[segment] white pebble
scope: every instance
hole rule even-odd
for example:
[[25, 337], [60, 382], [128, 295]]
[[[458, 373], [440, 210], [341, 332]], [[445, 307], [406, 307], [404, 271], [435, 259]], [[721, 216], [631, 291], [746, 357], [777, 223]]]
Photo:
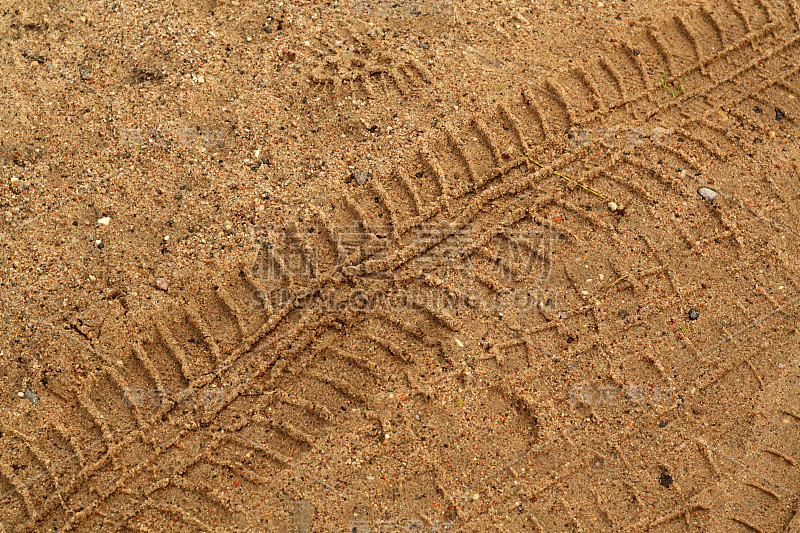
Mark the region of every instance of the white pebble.
[[697, 192], [704, 199], [709, 201], [713, 201], [717, 198], [718, 194], [715, 190], [705, 187], [700, 187]]
[[97, 220], [97, 222], [99, 225], [103, 225], [105, 226], [111, 223], [111, 218], [109, 217], [102, 217]]
[[608, 206], [611, 211], [617, 211], [618, 209], [618, 205], [614, 202], [612, 201], [608, 203]]

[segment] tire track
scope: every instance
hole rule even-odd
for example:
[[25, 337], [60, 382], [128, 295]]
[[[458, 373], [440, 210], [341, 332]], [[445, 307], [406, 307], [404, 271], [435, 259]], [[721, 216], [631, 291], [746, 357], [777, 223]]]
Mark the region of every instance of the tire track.
[[[613, 223], [589, 215], [565, 195], [553, 170], [590, 180], [620, 172], [609, 168], [585, 170], [580, 156], [565, 151], [563, 131], [600, 124], [659, 124], [676, 125], [688, 132], [708, 128], [682, 150], [659, 149], [651, 158], [616, 157], [612, 165], [651, 170], [638, 178], [617, 181], [636, 197], [661, 198], [642, 184], [653, 182], [667, 194], [688, 197], [687, 188], [647, 163], [655, 156], [698, 172], [706, 169], [694, 154], [730, 153], [718, 127], [695, 117], [711, 114], [713, 108], [692, 109], [690, 118], [681, 117], [680, 106], [700, 97], [726, 104], [744, 102], [756, 91], [748, 91], [749, 76], [782, 95], [791, 93], [777, 65], [794, 58], [795, 38], [786, 34], [793, 28], [769, 18], [764, 10], [764, 26], [754, 30], [749, 16], [741, 16], [746, 34], [739, 37], [734, 27], [714, 30], [721, 42], [736, 36], [723, 52], [708, 58], [709, 68], [752, 58], [738, 78], [701, 83], [703, 88], [668, 101], [658, 85], [636, 91], [614, 74], [615, 58], [590, 67], [583, 79], [608, 79], [620, 97], [616, 100], [603, 93], [604, 81], [585, 83], [596, 109], [583, 114], [558, 79], [541, 89], [531, 89], [498, 108], [497, 114], [448, 130], [420, 150], [415, 163], [369, 183], [374, 203], [358, 188], [331, 214], [319, 210], [313, 233], [294, 232], [300, 248], [322, 250], [321, 277], [311, 283], [253, 277], [268, 263], [280, 260], [260, 257], [258, 266], [186, 290], [186, 303], [160, 314], [145, 341], [129, 349], [120, 364], [95, 353], [100, 368], [78, 390], [63, 390], [61, 404], [74, 409], [86, 428], [47, 428], [75, 450], [68, 462], [86, 467], [63, 484], [47, 462], [31, 460], [55, 488], [35, 495], [26, 479], [42, 479], [42, 474], [3, 467], [0, 474], [21, 505], [4, 506], [4, 521], [23, 531], [36, 527], [45, 517], [60, 528], [111, 522], [135, 529], [169, 514], [188, 528], [225, 528], [240, 512], [207, 486], [201, 502], [188, 478], [206, 463], [235, 472], [254, 487], [267, 480], [258, 470], [291, 465], [291, 457], [313, 446], [316, 436], [300, 426], [304, 410], [307, 427], [319, 425], [344, 401], [369, 406], [363, 390], [419, 367], [397, 343], [379, 343], [367, 333], [348, 351], [336, 346], [337, 328], [363, 317], [363, 312], [334, 317], [317, 303], [325, 288], [339, 294], [369, 273], [399, 272], [452, 236], [457, 229], [475, 225], [477, 234], [497, 236], [497, 230], [522, 221], [579, 214], [592, 229], [611, 231]], [[456, 318], [431, 309], [421, 309], [396, 334], [411, 347], [421, 346], [456, 367], [458, 358], [444, 340], [460, 329]], [[371, 229], [387, 218], [397, 242], [383, 258], [360, 249], [342, 260], [334, 229], [351, 226], [368, 243], [380, 238]], [[158, 410], [149, 415], [134, 405], [103, 411], [91, 392], [112, 388], [119, 399], [132, 389], [157, 391]], [[712, 206], [704, 216], [720, 230], [707, 240], [723, 240], [735, 248], [750, 248], [730, 215], [731, 205]], [[629, 274], [620, 289], [636, 292], [649, 277], [667, 281], [677, 301], [687, 296], [669, 266], [661, 264]], [[573, 292], [568, 306], [597, 330], [602, 327], [593, 303], [582, 294], [577, 276], [564, 272]], [[300, 289], [289, 304], [276, 309], [264, 303], [253, 313], [252, 295], [269, 293], [263, 282]], [[676, 72], [667, 83], [700, 81], [701, 66], [684, 66], [656, 36], [654, 46]], [[419, 244], [415, 231], [427, 221], [455, 221], [433, 241]], [[189, 399], [211, 390], [224, 390], [222, 400], [201, 408], [200, 423], [194, 409], [185, 409]], [[530, 164], [536, 144], [560, 153], [542, 170]], [[584, 249], [592, 247], [577, 230], [559, 224], [554, 229]], [[10, 449], [44, 457], [21, 432]], [[266, 391], [257, 407], [241, 405], [246, 391]], [[86, 442], [104, 442], [100, 455], [80, 458]], [[691, 246], [703, 231], [694, 234], [676, 228], [682, 245]], [[283, 414], [269, 419], [261, 412], [269, 405], [282, 405]], [[485, 212], [490, 204], [509, 217], [497, 227], [496, 217]], [[306, 382], [307, 393], [293, 399], [286, 390]], [[470, 282], [494, 292], [501, 285], [476, 278]], [[306, 396], [324, 387], [326, 402], [314, 402]], [[268, 434], [260, 442], [240, 436], [255, 427], [253, 434]], [[354, 372], [339, 378], [330, 375], [344, 364]], [[154, 504], [168, 490], [174, 506]], [[384, 316], [368, 329], [377, 332], [388, 323]], [[694, 21], [675, 23], [688, 36]], [[415, 390], [412, 374], [406, 374], [404, 388]], [[704, 46], [695, 38], [691, 48], [697, 57]], [[627, 111], [640, 105], [652, 109], [645, 114]], [[320, 351], [337, 364], [321, 364]], [[352, 373], [364, 375], [362, 384], [356, 387]], [[772, 40], [758, 48], [753, 43], [766, 37]], [[259, 468], [244, 466], [256, 456]], [[225, 376], [244, 376], [228, 385]], [[560, 333], [572, 337], [574, 330], [561, 328]], [[700, 19], [713, 28], [713, 16]], [[577, 507], [567, 502], [563, 507], [572, 513]], [[129, 502], [143, 496], [141, 505]], [[326, 347], [316, 337], [329, 339]], [[618, 265], [620, 274], [631, 270]], [[536, 211], [524, 207], [532, 201]]]

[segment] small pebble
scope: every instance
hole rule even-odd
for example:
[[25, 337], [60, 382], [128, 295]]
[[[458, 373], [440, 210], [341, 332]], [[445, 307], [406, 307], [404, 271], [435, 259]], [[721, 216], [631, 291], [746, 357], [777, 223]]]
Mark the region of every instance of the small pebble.
[[699, 318], [700, 314], [698, 310], [694, 308], [691, 308], [688, 313], [688, 316], [690, 320], [696, 320]]
[[455, 344], [460, 348], [462, 348], [464, 347], [464, 343], [460, 339], [456, 337], [454, 340]]
[[29, 400], [33, 405], [37, 405], [39, 402], [39, 397], [34, 392], [30, 390], [26, 390], [23, 395], [23, 397]]
[[717, 198], [718, 194], [715, 190], [705, 187], [700, 187], [697, 192], [704, 199], [712, 202]]
[[97, 224], [105, 226], [111, 223], [111, 218], [109, 217], [102, 217], [97, 220]]
[[365, 185], [372, 177], [371, 173], [366, 171], [358, 170], [353, 173], [353, 177], [358, 185], [361, 186]]
[[618, 209], [618, 205], [614, 202], [612, 201], [608, 203], [608, 206], [611, 211], [617, 211]]
[[157, 278], [154, 282], [154, 286], [157, 288], [166, 292], [169, 288], [169, 282], [164, 278]]

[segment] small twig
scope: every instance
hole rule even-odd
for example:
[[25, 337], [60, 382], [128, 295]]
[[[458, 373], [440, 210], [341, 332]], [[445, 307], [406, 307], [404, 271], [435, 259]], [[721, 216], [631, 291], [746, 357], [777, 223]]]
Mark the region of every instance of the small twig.
[[622, 276], [606, 287], [605, 288], [604, 290], [609, 290], [620, 282], [624, 280], [630, 276], [630, 273], [629, 273]]
[[[552, 173], [562, 178], [566, 181], [574, 184], [590, 193], [608, 201], [609, 198], [598, 192], [572, 179], [571, 179], [559, 172], [551, 169]], [[538, 161], [531, 159], [528, 160], [544, 170], [546, 167]]]

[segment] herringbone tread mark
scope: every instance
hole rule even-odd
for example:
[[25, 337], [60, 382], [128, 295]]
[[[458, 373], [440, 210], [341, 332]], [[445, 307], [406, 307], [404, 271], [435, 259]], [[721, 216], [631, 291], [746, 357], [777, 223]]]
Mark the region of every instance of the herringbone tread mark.
[[[284, 403], [281, 392], [264, 396], [294, 409], [275, 420], [236, 402], [249, 391], [280, 391], [278, 384], [287, 371], [291, 384], [304, 380], [331, 391], [328, 396], [363, 403], [361, 387], [314, 370], [322, 361], [308, 352], [319, 332], [335, 330], [335, 320], [314, 306], [323, 287], [338, 287], [368, 272], [393, 272], [452, 236], [450, 229], [421, 244], [414, 233], [427, 221], [452, 221], [455, 228], [475, 223], [479, 229], [493, 230], [497, 223], [480, 218], [487, 206], [500, 202], [509, 227], [522, 221], [573, 216], [582, 210], [570, 197], [580, 190], [573, 188], [562, 194], [550, 170], [559, 169], [592, 179], [609, 171], [582, 168], [582, 156], [556, 153], [550, 166], [540, 169], [530, 164], [533, 146], [563, 147], [562, 131], [617, 119], [601, 110], [585, 116], [573, 106], [557, 79], [542, 88], [523, 91], [519, 101], [505, 102], [496, 114], [449, 131], [418, 153], [418, 161], [371, 185], [377, 200], [370, 203], [360, 188], [332, 214], [317, 210], [320, 221], [300, 248], [327, 249], [328, 266], [320, 269], [316, 281], [258, 279], [268, 260], [260, 260], [256, 269], [225, 276], [188, 291], [184, 303], [156, 317], [155, 324], [117, 360], [97, 354], [88, 355], [95, 369], [81, 387], [67, 386], [53, 393], [53, 402], [75, 411], [75, 423], [67, 429], [54, 423], [42, 424], [74, 452], [57, 467], [38, 459], [25, 430], [14, 436], [13, 453], [28, 454], [28, 463], [42, 465], [25, 472], [4, 465], [1, 476], [10, 489], [3, 522], [27, 531], [47, 520], [60, 527], [107, 522], [147, 530], [146, 522], [169, 516], [190, 528], [224, 528], [237, 520], [238, 510], [211, 488], [203, 489], [201, 504], [186, 480], [204, 464], [236, 471], [243, 483], [265, 483], [264, 475], [244, 464], [255, 457], [261, 466], [290, 464], [291, 456], [314, 443], [314, 435], [291, 423], [299, 410], [311, 411], [316, 425], [326, 411], [302, 395]], [[734, 57], [751, 58], [741, 77], [757, 71], [765, 82], [733, 91], [728, 81], [705, 83], [691, 95], [724, 102], [744, 100], [762, 87], [782, 84], [771, 58], [792, 61], [794, 38], [786, 38], [787, 24], [777, 25], [737, 39], [708, 63], [724, 65]], [[630, 165], [636, 176], [619, 184], [631, 194], [630, 204], [659, 196], [650, 187], [688, 198], [688, 188], [641, 156], [618, 156], [613, 165]], [[694, 155], [727, 151], [717, 128], [696, 118], [709, 110], [699, 109], [677, 123], [686, 133], [709, 127], [715, 134], [686, 139], [697, 147], [680, 149], [656, 148], [665, 165], [702, 170]], [[750, 247], [724, 210], [737, 208], [737, 203], [705, 208], [704, 220], [717, 230], [711, 235], [699, 224], [675, 233], [674, 247], [720, 240], [735, 249]], [[580, 278], [566, 269], [562, 282], [571, 288], [568, 305], [577, 324], [562, 329], [558, 336], [580, 340], [575, 355], [591, 346], [579, 338], [577, 330], [603, 327], [590, 301], [579, 289]], [[672, 270], [658, 260], [651, 265], [621, 264], [616, 271], [629, 274], [617, 289], [636, 293], [651, 276], [676, 298], [688, 296]], [[397, 241], [382, 254], [361, 249], [341, 257], [335, 229], [350, 226], [369, 243], [384, 238], [373, 229], [386, 218], [395, 221], [389, 231]], [[649, 123], [669, 124], [687, 97], [646, 106]], [[292, 293], [293, 304], [270, 308], [264, 304], [264, 283], [303, 289]], [[158, 407], [142, 413], [135, 401], [122, 402], [127, 390], [161, 391], [151, 400]], [[429, 309], [423, 315], [436, 317], [435, 332], [459, 328], [455, 318]], [[111, 409], [92, 399], [93, 392], [112, 388], [122, 404]], [[575, 246], [590, 247], [581, 233], [563, 224], [554, 228]], [[275, 436], [257, 442], [242, 437], [251, 425]], [[473, 279], [482, 289], [497, 292], [502, 283], [489, 281], [486, 271]], [[587, 213], [581, 222], [608, 231], [613, 223]], [[650, 87], [642, 97], [623, 89], [635, 103], [655, 101], [659, 89]], [[346, 363], [371, 374], [370, 359], [356, 356]], [[241, 439], [230, 444], [211, 423], [230, 429]], [[169, 490], [175, 505], [157, 505], [157, 492]], [[672, 76], [688, 86], [693, 70], [688, 67]], [[752, 46], [765, 35], [776, 40], [774, 48]], [[399, 366], [397, 351], [389, 345], [379, 348]], [[46, 478], [51, 485], [39, 494], [30, 489]], [[64, 476], [50, 472], [55, 468], [80, 472]], [[199, 402], [202, 423], [197, 423], [197, 398], [213, 398]], [[531, 214], [528, 204], [546, 211], [544, 215]], [[567, 509], [574, 508], [563, 495], [556, 498]], [[665, 58], [671, 57], [666, 46], [658, 46]], [[614, 69], [607, 64], [602, 69], [611, 77]], [[644, 361], [662, 373], [652, 358]], [[730, 40], [735, 31], [718, 32]], [[546, 189], [543, 194], [533, 194], [537, 186]], [[129, 503], [145, 496], [142, 504]], [[226, 376], [241, 376], [227, 383]]]
[[[776, 326], [756, 328], [732, 348], [726, 342], [719, 351], [722, 359], [732, 350], [740, 357], [722, 363], [713, 373], [702, 370], [719, 362], [713, 356], [678, 380], [673, 376], [685, 368], [665, 351], [653, 347], [637, 355], [635, 346], [654, 345], [660, 335], [644, 332], [629, 336], [624, 344], [609, 346], [596, 339], [562, 344], [566, 349], [551, 349], [550, 338], [577, 338], [576, 333], [586, 336], [586, 328], [555, 320], [498, 347], [489, 357], [498, 367], [486, 371], [491, 376], [515, 376], [507, 386], [521, 395], [534, 395], [540, 435], [547, 437], [500, 471], [491, 472], [483, 485], [469, 490], [485, 491], [484, 500], [507, 502], [509, 515], [518, 510], [525, 515], [504, 525], [508, 530], [537, 524], [546, 531], [570, 529], [577, 523], [587, 530], [623, 530], [638, 522], [641, 529], [651, 525], [654, 513], [666, 517], [652, 526], [678, 518], [693, 505], [695, 494], [714, 491], [717, 483], [727, 479], [723, 465], [733, 464], [784, 487], [781, 495], [770, 506], [775, 516], [788, 514], [793, 507], [794, 475], [774, 474], [751, 459], [739, 455], [737, 444], [745, 437], [755, 446], [764, 439], [741, 428], [742, 420], [750, 417], [748, 405], [724, 399], [731, 394], [739, 398], [767, 393], [769, 378], [763, 377], [776, 353], [790, 355], [795, 339], [784, 340], [785, 330]], [[675, 484], [669, 492], [657, 484], [662, 466]], [[709, 413], [721, 429], [709, 432], [697, 424]], [[644, 324], [663, 324], [662, 310], [640, 317]], [[773, 317], [796, 323], [797, 313], [776, 313]], [[635, 412], [637, 417], [636, 431], [629, 428], [623, 422]], [[751, 507], [743, 506], [741, 517], [760, 508], [754, 499]], [[565, 383], [561, 386], [530, 388], [532, 383]], [[602, 328], [613, 321], [613, 311], [599, 324]], [[667, 347], [680, 340], [681, 334], [674, 339], [657, 345]], [[620, 364], [608, 365], [609, 355], [620, 358]], [[783, 531], [779, 522], [763, 531]], [[761, 348], [764, 338], [771, 341], [770, 351]], [[485, 508], [473, 509], [474, 518], [485, 513]], [[573, 314], [591, 324], [587, 314]], [[569, 366], [582, 362], [579, 370], [569, 370]], [[513, 487], [514, 491], [486, 487]], [[704, 508], [718, 512], [708, 502]], [[773, 442], [792, 443], [778, 438]], [[601, 310], [614, 307], [597, 305]]]
[[416, 89], [433, 83], [434, 79], [429, 69], [408, 53], [387, 51], [368, 27], [362, 32], [346, 31], [326, 34], [320, 38], [318, 56], [308, 68], [308, 81], [313, 91], [323, 94], [336, 101], [348, 98], [402, 97], [413, 93]]
[[[750, 224], [745, 223], [745, 206], [734, 202], [713, 207], [699, 201], [692, 185], [674, 180], [649, 161], [675, 154], [654, 149], [646, 158], [617, 153], [598, 168], [574, 169], [569, 175], [587, 176], [585, 183], [626, 205], [625, 222], [614, 220], [606, 208], [600, 216], [565, 201], [559, 194], [519, 195], [508, 203], [529, 206], [520, 210], [500, 203], [493, 212], [496, 230], [481, 226], [475, 231], [491, 244], [495, 235], [516, 229], [522, 231], [537, 219], [574, 219], [565, 243], [553, 250], [555, 264], [564, 261], [565, 273], [554, 272], [544, 285], [561, 300], [559, 306], [541, 305], [522, 317], [507, 311], [502, 321], [520, 337], [493, 347], [487, 358], [498, 360], [498, 369], [486, 372], [498, 379], [534, 365], [528, 382], [523, 378], [508, 389], [531, 394], [529, 383], [552, 383], [560, 379], [548, 366], [560, 368], [559, 361], [582, 363], [579, 371], [571, 372], [563, 381], [595, 392], [596, 376], [605, 376], [600, 388], [619, 396], [645, 386], [657, 386], [661, 394], [689, 396], [689, 389], [704, 391], [737, 368], [757, 387], [762, 380], [749, 359], [742, 365], [741, 356], [771, 331], [756, 328], [742, 340], [735, 337], [750, 326], [750, 317], [770, 316], [797, 296], [796, 273], [789, 268], [752, 278], [745, 270], [729, 270], [735, 264], [773, 255], [771, 250], [754, 255], [749, 237], [764, 231], [775, 232], [775, 225], [752, 214]], [[699, 274], [700, 280], [732, 276], [746, 283], [729, 294], [750, 294], [748, 305], [726, 309], [714, 322], [733, 322], [716, 330], [708, 323], [706, 340], [727, 339], [736, 346], [730, 354], [703, 355], [695, 340], [667, 325], [665, 314], [675, 313], [697, 297], [697, 282], [680, 275], [684, 267], [708, 260], [709, 252], [729, 271], [716, 273], [710, 267]], [[651, 491], [658, 475], [640, 488], [636, 479], [624, 480], [632, 489], [618, 493], [613, 504], [602, 506], [594, 500], [608, 498], [615, 492], [597, 483], [587, 482], [588, 500], [575, 495], [576, 480], [565, 481], [563, 489], [551, 489], [558, 505], [565, 505], [575, 524], [588, 523], [587, 530], [623, 528], [633, 512], [618, 504], [628, 498], [642, 502], [642, 491]], [[570, 390], [536, 390], [540, 434], [558, 436], [566, 413], [553, 407], [570, 404]], [[489, 294], [525, 290], [530, 284], [505, 277], [489, 284], [479, 275], [449, 282], [483, 301], [492, 300]], [[673, 472], [676, 482], [702, 488], [716, 480], [706, 469], [708, 448], [688, 434], [684, 442], [678, 440], [663, 449], [697, 448], [693, 461], [704, 468], [680, 478]], [[704, 216], [676, 223], [671, 197], [694, 201], [709, 208]], [[572, 422], [580, 424], [587, 416], [598, 424], [617, 416], [589, 403], [579, 409]], [[638, 309], [639, 316], [630, 318], [639, 327], [621, 329], [615, 325], [617, 312]], [[631, 435], [624, 434], [605, 439], [600, 433], [597, 448], [607, 447], [613, 440], [631, 441]], [[730, 432], [748, 415], [748, 411], [729, 412]], [[579, 476], [586, 476], [580, 462], [570, 461], [567, 452], [562, 461]], [[651, 329], [665, 327], [672, 337], [653, 346], [658, 335]], [[669, 357], [668, 347], [681, 346], [686, 361]], [[666, 503], [651, 499], [640, 509], [648, 513]], [[632, 467], [623, 461], [614, 476], [624, 479]], [[610, 295], [602, 286], [625, 276]], [[507, 362], [515, 349], [521, 352], [510, 369]], [[605, 361], [610, 354], [620, 362], [610, 367]], [[570, 311], [561, 317], [554, 312], [561, 306]], [[597, 283], [597, 270], [605, 274], [606, 281]], [[647, 294], [660, 293], [658, 306]], [[554, 448], [567, 447], [570, 439], [563, 439]], [[487, 500], [506, 500], [506, 495], [493, 495]], [[559, 258], [558, 249], [570, 247], [570, 251]], [[551, 522], [543, 530], [561, 529]], [[546, 465], [547, 470], [557, 469], [555, 461]], [[792, 500], [780, 500], [782, 505], [789, 506]], [[795, 321], [793, 314], [779, 316]], [[580, 257], [576, 264], [566, 260]], [[489, 250], [488, 257], [499, 256]], [[585, 272], [584, 264], [593, 266]]]
[[[796, 47], [796, 4], [792, 2], [778, 3], [769, 9], [754, 2], [749, 6], [725, 2], [705, 7], [646, 28], [609, 52], [596, 63], [580, 67], [563, 79], [552, 82], [553, 97], [572, 107], [573, 127], [579, 128], [600, 123], [619, 124], [644, 119], [669, 127], [703, 110], [712, 109], [736, 94], [759, 94], [755, 87], [765, 79], [760, 75], [766, 70], [776, 74], [780, 71], [780, 52]], [[768, 62], [752, 61], [755, 57]], [[775, 50], [764, 53], [774, 46]]]
[[798, 415], [796, 357], [788, 347], [790, 364], [785, 375], [769, 384], [761, 383], [758, 401], [755, 411], [755, 425], [753, 436], [739, 455], [709, 452], [720, 474], [720, 482], [700, 492], [682, 506], [650, 522], [649, 529], [663, 531], [682, 523], [696, 530], [757, 531], [790, 531], [795, 528], [798, 498], [796, 487], [800, 476], [797, 466], [798, 445], [797, 433], [800, 428], [800, 415]]

